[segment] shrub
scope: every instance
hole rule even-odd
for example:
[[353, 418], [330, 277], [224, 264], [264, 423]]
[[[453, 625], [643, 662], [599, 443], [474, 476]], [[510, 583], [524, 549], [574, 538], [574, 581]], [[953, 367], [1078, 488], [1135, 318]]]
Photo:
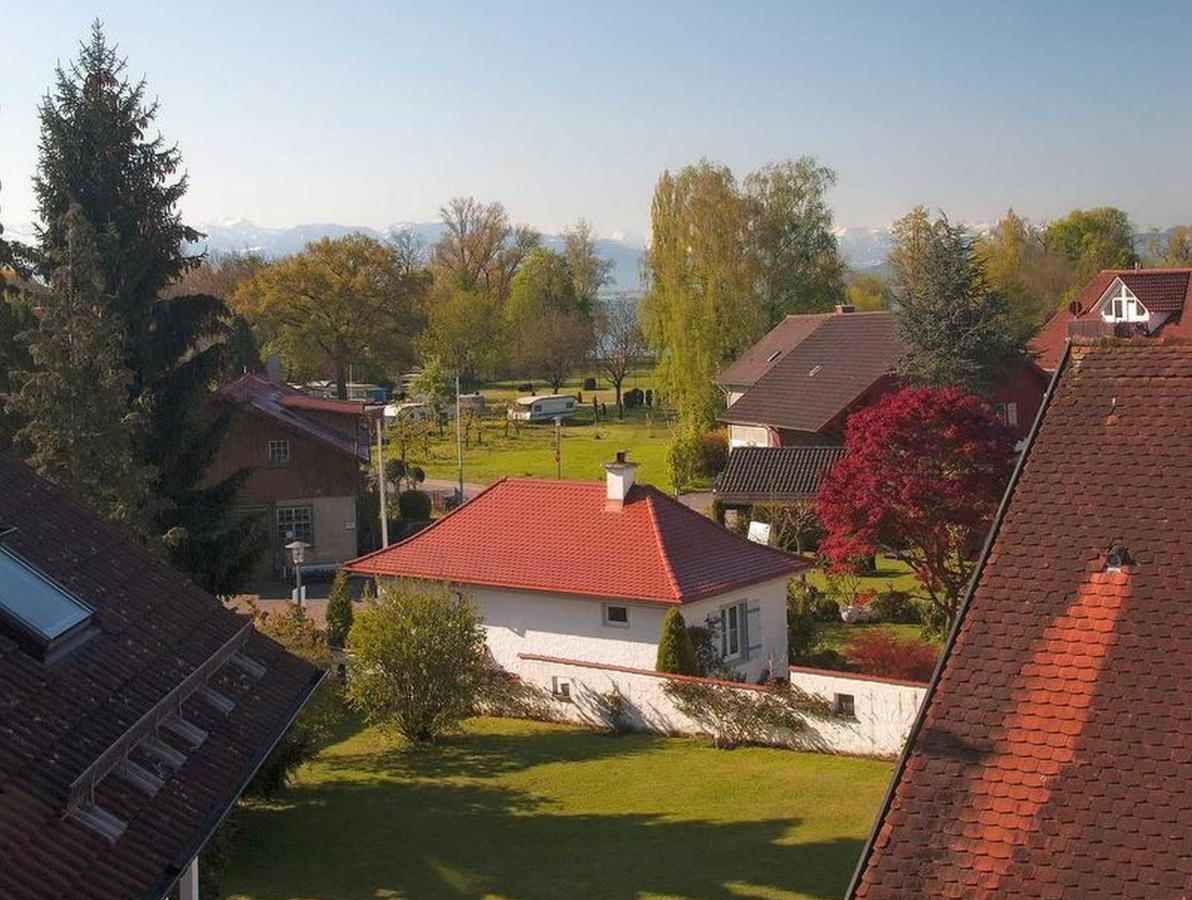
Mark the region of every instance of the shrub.
[[609, 691], [595, 694], [592, 698], [592, 703], [600, 713], [601, 717], [611, 734], [617, 735], [625, 733], [628, 729], [628, 715], [629, 701], [617, 687], [613, 686]]
[[370, 722], [391, 726], [413, 743], [427, 742], [450, 729], [472, 714], [492, 674], [485, 655], [485, 633], [477, 610], [469, 598], [444, 586], [429, 586], [390, 582], [380, 585], [376, 602], [366, 603], [356, 616], [347, 642], [353, 661], [347, 692], [349, 700]]
[[727, 430], [723, 429], [715, 429], [702, 432], [700, 439], [700, 459], [703, 473], [708, 476], [714, 476], [723, 471], [727, 464], [729, 452]]
[[532, 719], [549, 721], [555, 718], [549, 695], [545, 690], [522, 680], [518, 676], [490, 664], [487, 675], [482, 684], [476, 700], [476, 712], [492, 716]]
[[588, 377], [584, 379], [582, 384], [583, 390], [594, 391], [597, 389], [597, 379], [593, 377]]
[[326, 638], [331, 647], [343, 647], [352, 625], [353, 612], [348, 583], [348, 573], [342, 569], [336, 572], [328, 597], [325, 615], [326, 619]]
[[789, 661], [794, 664], [805, 665], [817, 644], [819, 629], [819, 622], [810, 610], [792, 598], [788, 590], [787, 611], [788, 647]]
[[915, 624], [921, 621], [919, 610], [910, 593], [890, 588], [883, 592], [877, 594], [866, 606], [867, 613], [876, 621], [901, 624]]
[[692, 422], [676, 422], [667, 451], [667, 460], [672, 483], [676, 491], [680, 491], [698, 478], [702, 471], [702, 449], [700, 431]]
[[409, 489], [401, 492], [398, 498], [398, 505], [401, 518], [406, 520], [421, 521], [429, 520], [431, 516], [432, 502], [429, 494], [423, 491], [415, 489]]
[[776, 729], [800, 730], [805, 728], [805, 715], [826, 716], [831, 712], [827, 701], [807, 694], [785, 682], [776, 682], [763, 690], [757, 691], [700, 682], [668, 680], [663, 689], [682, 713], [707, 729], [717, 748], [730, 748], [745, 743], [760, 742]]
[[827, 595], [814, 586], [802, 580], [792, 580], [788, 587], [788, 607], [793, 603], [798, 611], [811, 615], [816, 621], [825, 622], [840, 622], [840, 608], [837, 600]]
[[[327, 676], [293, 724], [282, 736], [245, 790], [247, 796], [269, 797], [286, 784], [297, 767], [315, 756], [330, 739], [343, 720], [345, 711], [341, 686], [336, 679]], [[256, 629], [292, 652], [322, 669], [330, 669], [332, 662], [325, 636], [298, 604], [290, 604], [284, 612], [269, 613], [253, 608]]]
[[698, 675], [708, 675], [718, 669], [721, 663], [717, 647], [714, 630], [708, 626], [692, 625], [687, 628], [688, 635], [694, 650]]
[[678, 608], [673, 606], [665, 615], [657, 651], [656, 672], [690, 675], [700, 674], [694, 648], [685, 622]]
[[916, 639], [901, 639], [886, 629], [870, 629], [850, 639], [843, 648], [844, 655], [860, 674], [927, 682], [933, 672], [939, 651], [935, 645]]

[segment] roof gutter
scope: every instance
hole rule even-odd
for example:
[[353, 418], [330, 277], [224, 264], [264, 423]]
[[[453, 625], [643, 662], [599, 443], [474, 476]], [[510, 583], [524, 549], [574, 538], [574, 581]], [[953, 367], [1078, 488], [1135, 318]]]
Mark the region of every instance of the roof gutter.
[[200, 831], [200, 837], [177, 855], [158, 881], [145, 895], [150, 900], [162, 900], [170, 894], [186, 869], [202, 850], [222, 824], [241, 795], [327, 675], [327, 670], [320, 669], [311, 677], [306, 690], [301, 693], [284, 719], [280, 728], [252, 759], [243, 779], [205, 819]]
[[1016, 464], [987, 536], [963, 600], [950, 630], [947, 641], [934, 670], [926, 692], [900, 755], [880, 808], [845, 894], [845, 899], [854, 898], [890, 808], [943, 673], [997, 537], [1030, 453], [1061, 378], [1069, 363], [1072, 345], [1069, 340], [1053, 374], [1027, 438], [1026, 444]]

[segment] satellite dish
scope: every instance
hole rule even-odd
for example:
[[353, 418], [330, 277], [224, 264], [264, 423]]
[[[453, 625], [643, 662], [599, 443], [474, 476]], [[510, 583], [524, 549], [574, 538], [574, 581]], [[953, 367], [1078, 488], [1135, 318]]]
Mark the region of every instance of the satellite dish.
[[1078, 300], [1072, 300], [1068, 306], [1068, 311], [1074, 316], [1078, 316], [1083, 312], [1083, 308], [1081, 304]]

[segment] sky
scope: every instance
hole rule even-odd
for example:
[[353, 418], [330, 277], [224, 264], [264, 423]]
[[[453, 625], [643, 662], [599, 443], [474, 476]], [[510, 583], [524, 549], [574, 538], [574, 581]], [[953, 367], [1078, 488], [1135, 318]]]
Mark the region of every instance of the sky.
[[182, 212], [195, 224], [240, 216], [269, 227], [321, 221], [382, 227], [398, 222], [433, 220], [450, 196], [503, 201], [513, 219], [553, 233], [582, 215], [602, 234], [639, 242], [648, 233], [651, 193], [659, 174], [705, 157], [726, 164], [740, 177], [767, 161], [810, 153], [835, 170], [839, 179], [829, 198], [840, 226], [883, 226], [920, 202], [968, 223], [989, 222], [1010, 207], [1037, 221], [1083, 206], [1110, 204], [1125, 208], [1139, 228], [1192, 221], [1192, 194], [1187, 173], [1192, 136], [1192, 3], [1178, 2], [805, 3], [801, 2], [464, 2], [156, 2], [0, 2], [5, 34], [0, 59], [0, 223], [19, 230], [35, 218], [31, 181], [37, 158], [37, 105], [51, 84], [56, 61], [69, 61], [96, 15], [161, 104], [158, 128], [182, 150], [191, 185]]

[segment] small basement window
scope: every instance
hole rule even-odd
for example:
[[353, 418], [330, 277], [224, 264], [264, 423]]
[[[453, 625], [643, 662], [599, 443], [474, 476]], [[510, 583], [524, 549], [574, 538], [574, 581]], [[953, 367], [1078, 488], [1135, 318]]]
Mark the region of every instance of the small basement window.
[[832, 707], [833, 714], [839, 717], [846, 718], [855, 718], [855, 699], [853, 694], [836, 693], [833, 700]]
[[61, 585], [8, 548], [0, 547], [0, 618], [16, 639], [43, 659], [48, 659], [66, 649], [89, 630], [93, 610]]
[[552, 684], [551, 688], [552, 698], [566, 702], [570, 702], [571, 698], [570, 691], [570, 684], [569, 680], [558, 676], [552, 676]]
[[615, 627], [629, 627], [629, 612], [628, 607], [619, 605], [610, 605], [606, 604], [604, 608], [604, 621], [605, 625]]

